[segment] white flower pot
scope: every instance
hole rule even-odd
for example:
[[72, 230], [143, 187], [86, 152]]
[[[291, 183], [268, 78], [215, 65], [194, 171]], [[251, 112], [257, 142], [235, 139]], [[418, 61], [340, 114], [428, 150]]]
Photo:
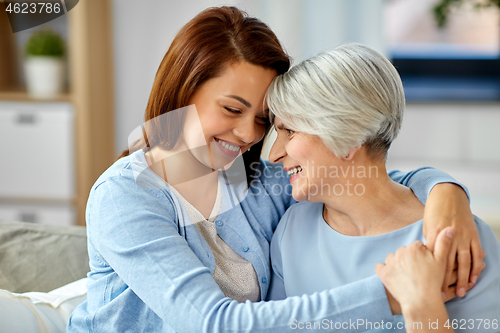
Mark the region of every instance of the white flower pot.
[[28, 57], [25, 61], [25, 74], [28, 93], [33, 97], [46, 99], [55, 98], [64, 91], [64, 61], [62, 58], [46, 56], [37, 56], [35, 57]]

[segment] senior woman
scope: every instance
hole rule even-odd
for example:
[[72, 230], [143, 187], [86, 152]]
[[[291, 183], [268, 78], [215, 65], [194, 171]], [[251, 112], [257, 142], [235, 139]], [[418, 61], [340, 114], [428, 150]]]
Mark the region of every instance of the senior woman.
[[[422, 231], [422, 222], [425, 202], [421, 202], [412, 191], [391, 180], [385, 166], [388, 149], [399, 132], [405, 103], [403, 87], [397, 71], [387, 59], [368, 47], [358, 44], [346, 44], [305, 61], [274, 80], [268, 91], [267, 101], [278, 135], [270, 153], [270, 161], [283, 164], [285, 170], [291, 175], [292, 195], [300, 203], [292, 206], [282, 218], [272, 240], [271, 259], [274, 272], [270, 294], [271, 299], [307, 294], [344, 285], [374, 275], [376, 263], [383, 262], [388, 254], [416, 240], [425, 241]], [[479, 218], [475, 217], [481, 243], [487, 254], [483, 273], [465, 297], [457, 297], [445, 304], [451, 320], [436, 323], [429, 318], [422, 323], [424, 329], [433, 329], [437, 324], [441, 328], [467, 329], [476, 332], [498, 332], [500, 309], [500, 246], [491, 229]], [[366, 329], [387, 329], [393, 333], [404, 327], [403, 318], [395, 315], [393, 323], [366, 323]]]

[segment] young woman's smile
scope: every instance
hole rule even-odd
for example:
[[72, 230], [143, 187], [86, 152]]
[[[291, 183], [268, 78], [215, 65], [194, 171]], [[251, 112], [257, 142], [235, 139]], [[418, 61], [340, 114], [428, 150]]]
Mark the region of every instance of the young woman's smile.
[[237, 157], [241, 151], [242, 146], [244, 149], [245, 145], [241, 146], [235, 143], [230, 142], [225, 140], [217, 139], [219, 138], [214, 138], [217, 144], [217, 146], [222, 152], [228, 156], [228, 157], [233, 158]]

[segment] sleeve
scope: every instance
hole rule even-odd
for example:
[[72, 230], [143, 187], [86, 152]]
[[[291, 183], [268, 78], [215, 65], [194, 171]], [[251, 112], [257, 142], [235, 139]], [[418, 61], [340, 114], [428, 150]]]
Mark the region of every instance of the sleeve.
[[[225, 297], [214, 280], [208, 268], [204, 266], [179, 233], [173, 204], [166, 192], [141, 189], [131, 190], [129, 186], [124, 186], [119, 179], [109, 179], [94, 190], [91, 211], [89, 215], [89, 236], [97, 250], [116, 273], [139, 298], [162, 319], [178, 332], [285, 332], [294, 330], [294, 323], [315, 322], [327, 323], [352, 322], [359, 318], [373, 321], [390, 320], [392, 316], [387, 309], [387, 296], [370, 281], [299, 297], [291, 297], [284, 300], [252, 303], [240, 303]], [[345, 332], [362, 332], [366, 327], [351, 325]], [[315, 327], [318, 331], [323, 329]]]
[[424, 167], [406, 173], [398, 170], [393, 170], [388, 173], [392, 180], [405, 186], [410, 188], [424, 205], [430, 192], [434, 186], [440, 183], [452, 183], [461, 187], [470, 199], [470, 196], [467, 187], [457, 182], [454, 178], [442, 171], [429, 167]]
[[286, 294], [283, 276], [282, 266], [281, 243], [282, 238], [287, 225], [290, 209], [283, 217], [277, 227], [272, 239], [270, 251], [271, 259], [272, 273], [270, 285], [267, 297], [268, 300], [278, 300], [286, 298]]

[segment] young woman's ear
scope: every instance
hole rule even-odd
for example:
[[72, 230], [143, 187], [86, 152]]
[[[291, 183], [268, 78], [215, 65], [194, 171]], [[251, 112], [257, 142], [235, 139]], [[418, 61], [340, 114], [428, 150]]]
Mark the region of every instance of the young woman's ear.
[[358, 147], [353, 148], [355, 149], [350, 150], [348, 154], [344, 157], [343, 158], [344, 160], [349, 161], [353, 159], [355, 155], [359, 150], [362, 147], [360, 146]]

